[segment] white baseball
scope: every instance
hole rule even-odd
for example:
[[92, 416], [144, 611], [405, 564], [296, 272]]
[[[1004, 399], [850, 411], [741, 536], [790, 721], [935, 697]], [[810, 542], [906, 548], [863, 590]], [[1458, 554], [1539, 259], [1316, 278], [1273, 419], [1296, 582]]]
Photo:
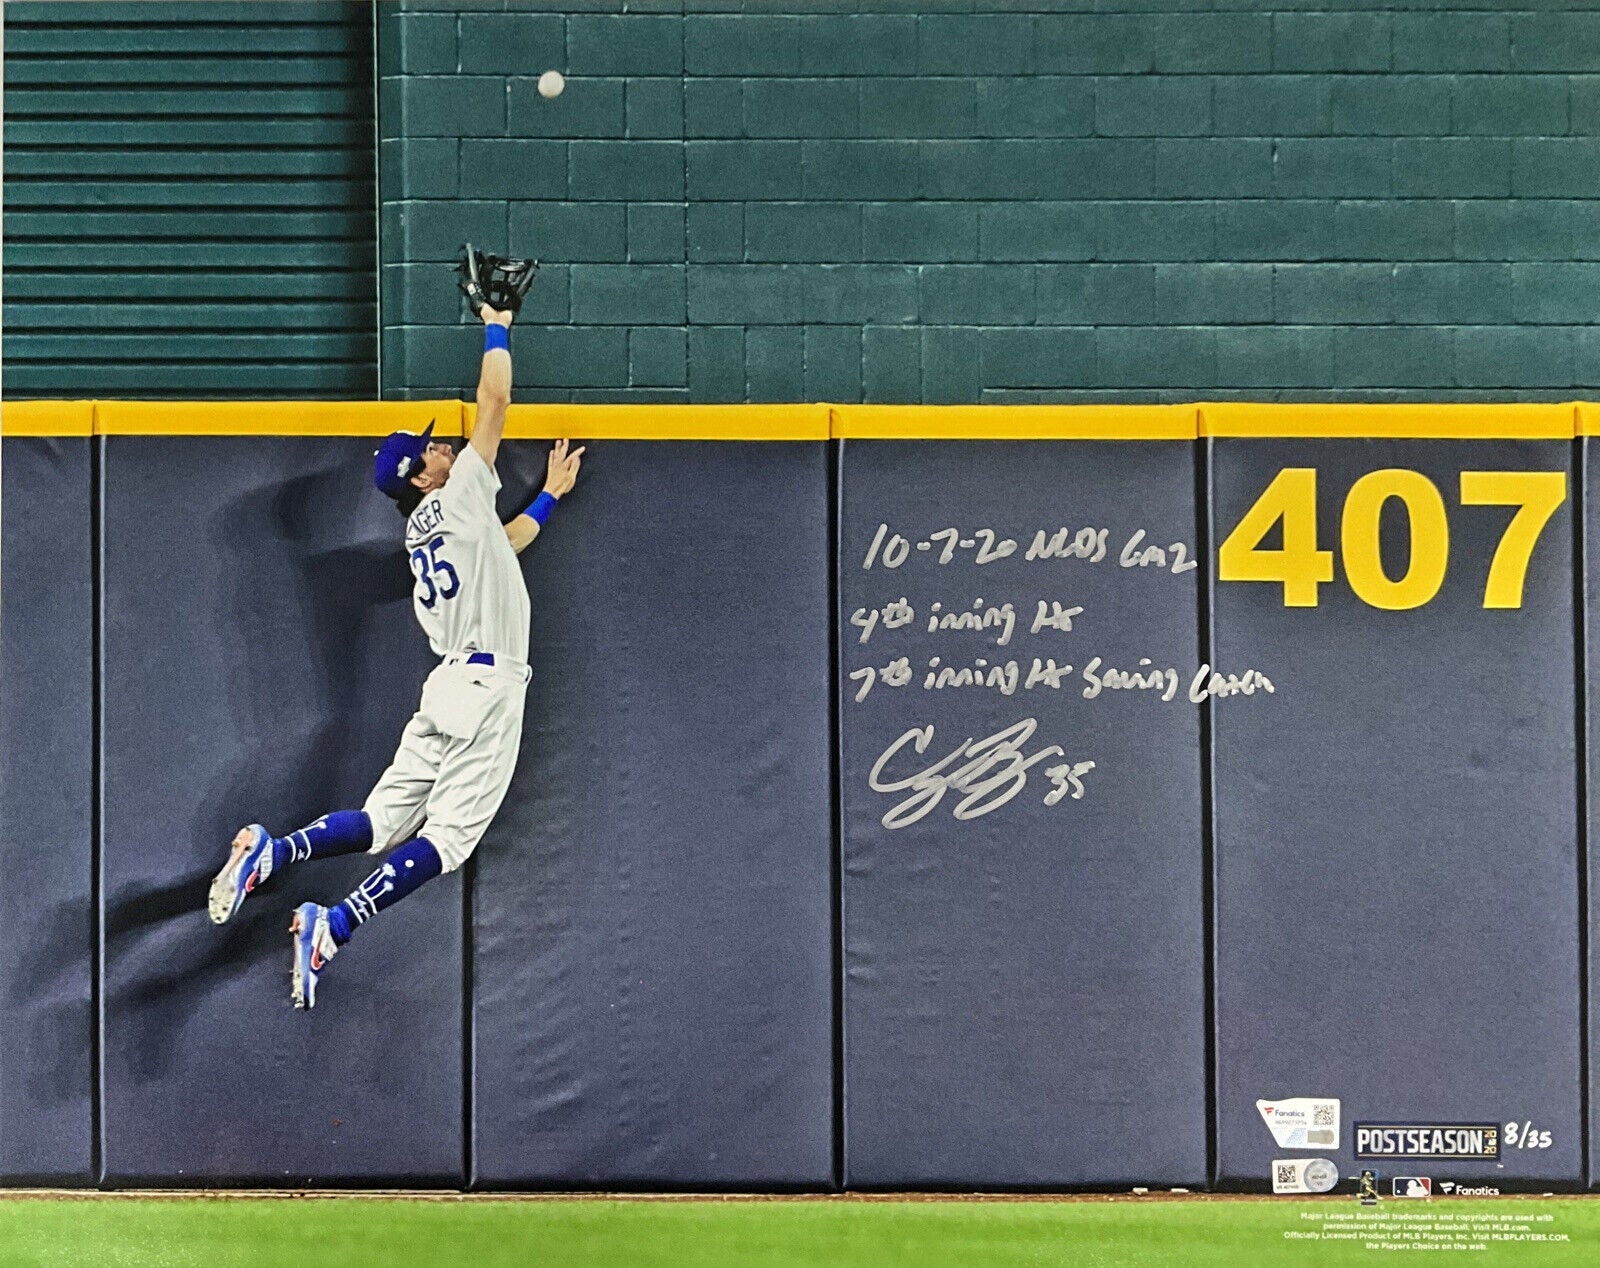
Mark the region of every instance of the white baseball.
[[554, 98], [560, 95], [564, 89], [565, 81], [561, 73], [555, 70], [548, 70], [541, 75], [537, 82], [537, 88], [540, 95], [546, 98]]

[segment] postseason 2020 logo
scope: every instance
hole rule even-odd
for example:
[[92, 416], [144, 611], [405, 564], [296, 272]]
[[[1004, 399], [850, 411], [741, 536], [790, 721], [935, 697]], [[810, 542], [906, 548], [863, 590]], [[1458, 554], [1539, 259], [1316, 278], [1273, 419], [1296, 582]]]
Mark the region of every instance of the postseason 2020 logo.
[[1439, 1159], [1462, 1160], [1476, 1159], [1497, 1160], [1500, 1155], [1500, 1129], [1497, 1124], [1481, 1123], [1456, 1124], [1358, 1123], [1354, 1129], [1355, 1157], [1359, 1159]]

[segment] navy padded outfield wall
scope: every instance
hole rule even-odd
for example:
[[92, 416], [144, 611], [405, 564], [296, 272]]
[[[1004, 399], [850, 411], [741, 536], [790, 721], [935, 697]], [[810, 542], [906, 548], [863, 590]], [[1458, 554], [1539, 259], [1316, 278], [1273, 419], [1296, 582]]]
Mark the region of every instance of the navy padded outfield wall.
[[[1588, 854], [1587, 894], [1588, 1008], [1588, 1078], [1589, 1134], [1588, 1176], [1591, 1187], [1600, 1187], [1600, 1072], [1594, 1056], [1600, 1053], [1600, 973], [1596, 972], [1596, 958], [1600, 945], [1600, 850], [1592, 844], [1600, 840], [1600, 777], [1600, 705], [1595, 684], [1600, 683], [1600, 604], [1593, 600], [1600, 592], [1600, 529], [1593, 508], [1600, 506], [1600, 444], [1586, 434], [1580, 448], [1583, 483], [1584, 531], [1583, 535], [1584, 637], [1585, 724], [1587, 767], [1586, 799]], [[1589, 406], [1581, 407], [1586, 416]]]
[[[34, 435], [80, 406], [7, 407], [0, 604], [0, 991], [0, 1183], [689, 1189], [1267, 1187], [1282, 1156], [1505, 1188], [1571, 1189], [1594, 1179], [1583, 1112], [1597, 1113], [1600, 994], [1592, 994], [1585, 1071], [1582, 959], [1600, 873], [1581, 848], [1600, 768], [1579, 697], [1600, 636], [1574, 547], [1600, 587], [1600, 530], [1577, 523], [1576, 474], [1593, 489], [1600, 457], [1565, 440], [1243, 438], [1253, 406], [1199, 407], [1212, 440], [889, 439], [946, 418], [836, 410], [835, 469], [822, 440], [596, 441], [579, 485], [522, 561], [533, 601], [533, 668], [520, 768], [507, 803], [471, 863], [375, 921], [339, 957], [308, 1016], [289, 1007], [287, 922], [297, 901], [340, 899], [372, 866], [363, 856], [303, 864], [274, 879], [222, 929], [206, 920], [205, 891], [235, 830], [257, 818], [278, 832], [362, 800], [393, 749], [432, 659], [412, 616], [399, 517], [370, 487], [371, 437], [261, 436], [276, 417], [207, 405], [208, 435], [128, 434], [184, 424], [164, 407], [100, 403], [99, 437]], [[1495, 1126], [1498, 1158], [1402, 1161], [1357, 1157], [1357, 1129], [1400, 1124]], [[1296, 1097], [1340, 1102], [1326, 1143], [1278, 1146], [1266, 1110]], [[314, 407], [284, 426], [370, 427], [375, 409], [410, 427], [456, 402]], [[546, 441], [505, 443], [501, 513], [514, 513], [542, 482]], [[1461, 424], [1562, 434], [1565, 407], [1487, 407]], [[1191, 435], [1164, 406], [1137, 435]], [[1025, 431], [1051, 419], [996, 411], [994, 426]]]
[[[840, 469], [840, 725], [844, 872], [846, 1183], [860, 1187], [1058, 1187], [1147, 1183], [1194, 1185], [1206, 1181], [1202, 810], [1198, 709], [1187, 697], [1199, 663], [1194, 446], [1180, 442], [906, 442], [844, 441]], [[1131, 690], [1125, 673], [1157, 682], [1159, 687]]]
[[[827, 1187], [833, 1182], [832, 930], [826, 445], [820, 442], [704, 443], [598, 442], [589, 446], [580, 483], [524, 557], [533, 606], [531, 683], [523, 749], [510, 796], [477, 855], [474, 895], [474, 1181], [481, 1185]], [[501, 465], [511, 515], [542, 482], [547, 444], [508, 441]]]
[[96, 916], [92, 904], [92, 546], [90, 438], [17, 436], [4, 439], [0, 462], [4, 477], [0, 615], [0, 962], [5, 1024], [0, 1027], [0, 1180], [11, 1183], [81, 1184], [92, 1180], [93, 1046], [92, 948]]
[[[1213, 589], [1214, 652], [1222, 663], [1261, 670], [1277, 688], [1258, 710], [1214, 705], [1218, 1169], [1223, 1183], [1262, 1182], [1277, 1151], [1257, 1100], [1339, 1098], [1338, 1146], [1321, 1149], [1347, 1176], [1361, 1166], [1508, 1185], [1575, 1185], [1582, 1180], [1575, 640], [1572, 497], [1565, 496], [1527, 553], [1500, 547], [1514, 508], [1483, 504], [1483, 472], [1543, 472], [1569, 495], [1573, 445], [1564, 441], [1294, 440], [1234, 439], [1212, 441], [1213, 538], [1222, 545], [1281, 471], [1315, 472], [1317, 548], [1333, 553], [1313, 606], [1286, 606], [1282, 584], [1219, 582]], [[1400, 1163], [1357, 1159], [1351, 1148], [1360, 1124], [1500, 1124], [1500, 1159]], [[1260, 548], [1304, 550], [1311, 505], [1303, 473], [1283, 500], [1296, 524], [1279, 523]], [[1485, 608], [1492, 562], [1528, 561], [1520, 607]], [[1412, 576], [1414, 607], [1382, 609], [1386, 591], [1373, 551], [1390, 582]], [[1410, 529], [1401, 497], [1381, 497], [1386, 488], [1407, 491], [1416, 518]]]
[[400, 517], [370, 486], [372, 440], [118, 436], [104, 440], [103, 855], [105, 930], [103, 1139], [107, 1180], [127, 1184], [273, 1183], [455, 1185], [463, 1181], [463, 906], [459, 873], [439, 880], [360, 934], [323, 981], [313, 1013], [289, 1006], [290, 915], [297, 902], [338, 902], [373, 865], [364, 855], [303, 863], [274, 879], [221, 929], [207, 920], [205, 892], [235, 830], [255, 819], [282, 834], [333, 808], [358, 807], [390, 757], [431, 661], [411, 615]]

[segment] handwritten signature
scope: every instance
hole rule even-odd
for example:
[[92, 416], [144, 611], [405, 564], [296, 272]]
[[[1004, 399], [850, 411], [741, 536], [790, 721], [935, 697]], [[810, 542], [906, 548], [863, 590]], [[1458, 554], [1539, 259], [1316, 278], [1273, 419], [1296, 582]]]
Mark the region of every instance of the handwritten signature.
[[[873, 765], [867, 782], [873, 791], [886, 794], [911, 793], [882, 816], [882, 825], [891, 831], [915, 823], [936, 808], [950, 790], [963, 795], [953, 808], [953, 817], [961, 821], [980, 817], [1009, 802], [1024, 788], [1030, 768], [1053, 757], [1065, 757], [1065, 750], [1058, 745], [1047, 745], [1028, 757], [1022, 751], [1037, 729], [1037, 720], [1029, 717], [982, 739], [967, 738], [943, 759], [902, 779], [884, 780], [884, 771], [909, 744], [918, 756], [926, 753], [933, 740], [934, 725], [912, 728], [893, 741]], [[1044, 804], [1051, 807], [1066, 797], [1081, 799], [1084, 794], [1083, 776], [1096, 767], [1094, 761], [1062, 762], [1042, 771], [1054, 786], [1044, 797]]]

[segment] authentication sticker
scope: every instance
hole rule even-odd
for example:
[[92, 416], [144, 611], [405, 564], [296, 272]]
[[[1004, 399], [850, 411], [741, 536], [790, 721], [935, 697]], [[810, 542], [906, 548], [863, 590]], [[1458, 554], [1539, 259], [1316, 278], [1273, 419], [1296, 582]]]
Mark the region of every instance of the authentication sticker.
[[1292, 1098], [1280, 1101], [1256, 1100], [1256, 1106], [1278, 1146], [1285, 1148], [1339, 1148], [1340, 1101], [1336, 1099], [1314, 1098]]
[[1273, 1164], [1273, 1193], [1278, 1194], [1325, 1193], [1332, 1191], [1340, 1177], [1335, 1163], [1323, 1158], [1306, 1159], [1274, 1159]]

